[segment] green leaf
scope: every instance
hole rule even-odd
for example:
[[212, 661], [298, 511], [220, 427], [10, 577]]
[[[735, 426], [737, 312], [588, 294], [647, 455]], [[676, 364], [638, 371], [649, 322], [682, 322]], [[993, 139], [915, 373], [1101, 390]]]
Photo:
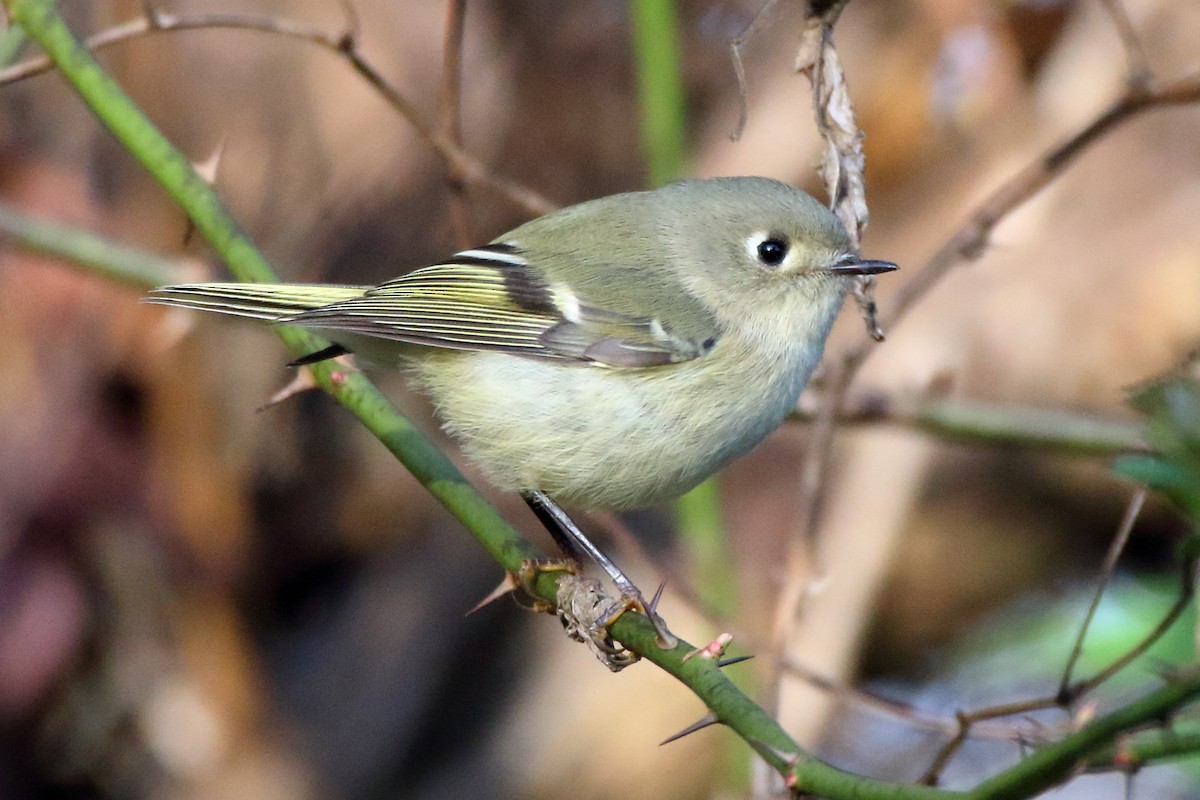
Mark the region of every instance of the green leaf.
[[1143, 483], [1164, 495], [1188, 514], [1193, 524], [1200, 527], [1200, 382], [1189, 376], [1178, 375], [1138, 389], [1130, 398], [1130, 403], [1147, 416], [1146, 439], [1154, 452], [1150, 455], [1130, 455], [1118, 459], [1114, 468], [1117, 473]]

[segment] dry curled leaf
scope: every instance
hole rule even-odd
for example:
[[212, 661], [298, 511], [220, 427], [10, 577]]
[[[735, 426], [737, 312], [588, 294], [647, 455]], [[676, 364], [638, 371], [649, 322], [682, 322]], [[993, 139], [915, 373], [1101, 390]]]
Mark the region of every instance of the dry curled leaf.
[[[868, 222], [868, 210], [865, 193], [863, 135], [857, 124], [845, 76], [832, 37], [833, 25], [845, 2], [813, 4], [796, 58], [795, 69], [808, 76], [813, 88], [814, 111], [819, 131], [826, 144], [819, 170], [826, 186], [831, 208], [844, 225], [856, 250], [861, 247], [861, 235]], [[873, 297], [874, 277], [863, 276], [856, 279], [854, 295], [870, 334], [875, 339], [882, 340], [883, 334], [877, 319], [876, 305]]]

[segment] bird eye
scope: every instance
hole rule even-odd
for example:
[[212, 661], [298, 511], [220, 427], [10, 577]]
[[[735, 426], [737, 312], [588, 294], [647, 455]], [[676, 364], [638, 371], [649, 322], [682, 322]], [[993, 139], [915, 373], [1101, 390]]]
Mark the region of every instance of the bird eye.
[[778, 237], [771, 237], [758, 244], [757, 249], [757, 255], [761, 262], [768, 266], [777, 266], [782, 263], [786, 256], [788, 251], [787, 243]]

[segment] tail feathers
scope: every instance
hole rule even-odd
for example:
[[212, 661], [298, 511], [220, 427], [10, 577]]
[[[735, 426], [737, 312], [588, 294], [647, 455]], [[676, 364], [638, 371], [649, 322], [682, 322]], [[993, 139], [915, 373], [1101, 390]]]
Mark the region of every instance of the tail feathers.
[[359, 297], [366, 291], [366, 287], [305, 284], [204, 283], [163, 286], [153, 290], [146, 300], [150, 303], [271, 321], [276, 321], [289, 316], [333, 303]]

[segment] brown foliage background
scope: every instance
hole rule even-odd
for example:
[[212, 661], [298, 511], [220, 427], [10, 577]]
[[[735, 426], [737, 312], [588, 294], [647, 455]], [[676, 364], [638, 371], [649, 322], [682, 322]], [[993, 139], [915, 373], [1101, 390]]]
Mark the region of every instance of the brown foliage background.
[[[623, 797], [702, 796], [724, 782], [723, 734], [701, 734], [659, 751], [654, 744], [701, 712], [685, 691], [649, 667], [609, 676], [549, 622], [502, 603], [462, 616], [500, 577], [494, 566], [367, 435], [322, 397], [304, 395], [257, 414], [254, 410], [290, 377], [276, 340], [253, 327], [139, 306], [137, 294], [7, 248], [0, 256], [0, 767], [0, 796], [280, 797], [607, 797], [618, 773]], [[928, 393], [1122, 415], [1123, 387], [1167, 369], [1200, 342], [1200, 109], [1158, 111], [1122, 127], [1001, 225], [985, 258], [952, 274], [873, 354], [857, 389], [897, 397]], [[792, 653], [816, 670], [835, 677], [918, 681], [932, 653], [1011, 600], [1090, 578], [1129, 494], [1102, 462], [949, 445], [907, 430], [873, 429], [840, 434], [822, 538], [826, 577], [798, 626]], [[297, 42], [237, 31], [198, 31], [143, 38], [107, 51], [105, 62], [175, 142], [199, 162], [221, 148], [217, 185], [277, 269], [290, 279], [370, 284], [457, 249], [440, 163], [410, 127], [335, 56]], [[872, 221], [865, 252], [914, 267], [935, 250], [983, 195], [1052, 142], [1075, 130], [1120, 92], [1127, 71], [1119, 40], [1098, 2], [854, 1], [838, 26], [838, 40], [866, 139]], [[493, 168], [564, 204], [643, 185], [626, 11], [623, 3], [530, 1], [469, 6], [462, 104], [466, 147]], [[219, 275], [172, 206], [51, 74], [0, 91], [0, 195], [5, 203], [160, 251], [194, 256], [196, 275]], [[805, 80], [791, 73], [798, 15], [788, 8], [746, 47], [751, 109], [745, 138], [729, 141], [739, 109], [726, 43], [756, 12], [755, 2], [681, 3], [693, 175], [766, 174], [819, 190], [813, 170], [818, 147]], [[721, 479], [740, 592], [737, 626], [753, 641], [765, 638], [787, 536], [797, 523], [797, 468], [807, 432], [797, 424], [734, 467]], [[362, 54], [432, 116], [441, 66], [442, 4], [358, 0]], [[840, 763], [912, 781], [908, 749], [880, 759], [871, 738], [846, 741], [844, 716], [828, 695], [789, 681], [780, 705], [784, 725]], [[1166, 76], [1197, 68], [1200, 10], [1192, 0], [1128, 0], [1153, 66]], [[522, 220], [522, 211], [485, 188], [469, 192], [471, 235], [482, 241]], [[1132, 556], [1149, 569], [1164, 564], [1180, 524], [1164, 509], [1147, 511]], [[317, 0], [261, 0], [238, 8], [340, 29], [340, 9]], [[142, 13], [140, 2], [64, 3], [77, 29], [93, 32]], [[651, 537], [653, 560], [676, 564], [661, 511], [628, 520]], [[663, 612], [675, 629], [702, 641], [707, 623], [671, 598]], [[432, 432], [427, 407], [393, 378], [384, 387]], [[836, 331], [832, 351], [862, 334], [852, 311]], [[495, 497], [509, 517], [538, 537], [519, 502]], [[655, 567], [626, 552], [618, 559], [650, 585]], [[229, 10], [214, 1], [170, 3], [170, 10]], [[878, 290], [884, 308], [904, 272]]]

